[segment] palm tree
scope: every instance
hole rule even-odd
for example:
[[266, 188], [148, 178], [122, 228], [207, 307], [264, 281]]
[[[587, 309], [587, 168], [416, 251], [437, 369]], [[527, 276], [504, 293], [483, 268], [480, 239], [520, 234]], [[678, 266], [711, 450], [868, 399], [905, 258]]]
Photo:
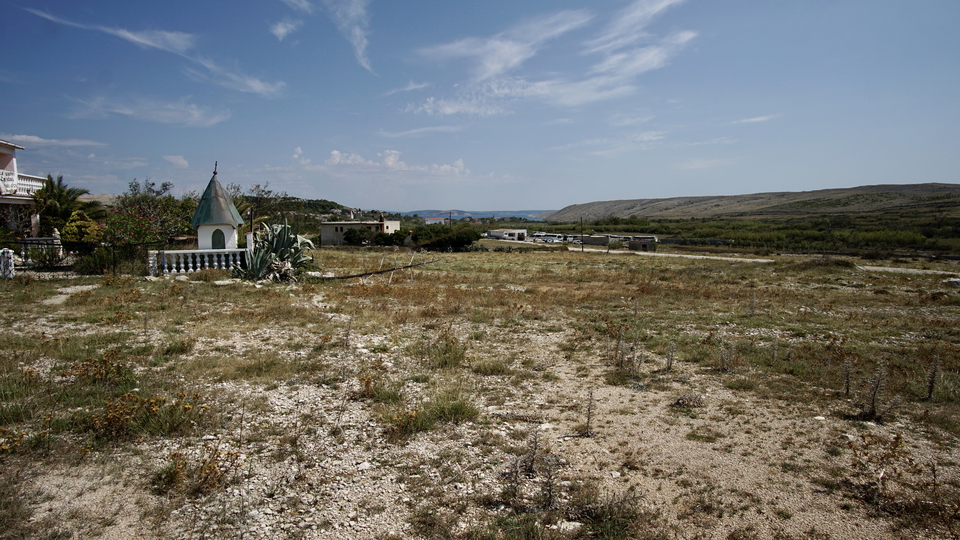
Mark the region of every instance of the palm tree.
[[62, 230], [73, 212], [78, 210], [82, 211], [90, 218], [96, 220], [104, 218], [106, 214], [105, 210], [98, 201], [79, 201], [80, 196], [90, 193], [86, 189], [70, 187], [64, 182], [62, 174], [55, 180], [48, 174], [43, 187], [35, 192], [34, 197], [36, 212], [40, 219], [40, 235], [51, 235], [54, 228]]

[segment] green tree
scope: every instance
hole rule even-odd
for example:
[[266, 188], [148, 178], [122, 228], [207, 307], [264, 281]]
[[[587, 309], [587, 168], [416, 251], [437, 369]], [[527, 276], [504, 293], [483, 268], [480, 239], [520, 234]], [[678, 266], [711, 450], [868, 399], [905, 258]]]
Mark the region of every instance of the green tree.
[[414, 228], [413, 240], [415, 245], [434, 251], [459, 251], [470, 245], [481, 238], [482, 234], [479, 230], [467, 225], [448, 226], [444, 225], [428, 225]]
[[40, 220], [40, 236], [51, 236], [54, 228], [62, 230], [74, 211], [81, 210], [91, 219], [103, 219], [106, 215], [106, 211], [98, 201], [81, 201], [80, 197], [89, 193], [87, 189], [68, 187], [61, 174], [55, 180], [48, 174], [43, 187], [35, 192], [34, 197], [36, 211]]
[[73, 212], [62, 230], [62, 241], [69, 242], [94, 243], [98, 241], [102, 235], [102, 229], [95, 221], [90, 219], [81, 209]]
[[349, 245], [357, 246], [372, 242], [375, 238], [376, 234], [375, 232], [365, 227], [359, 227], [355, 228], [351, 228], [345, 231], [343, 238], [345, 243]]
[[160, 240], [167, 241], [178, 235], [189, 235], [194, 232], [190, 222], [198, 202], [196, 198], [189, 196], [178, 199], [172, 195], [173, 183], [165, 182], [158, 187], [155, 182], [146, 179], [140, 182], [135, 179], [128, 184], [128, 190], [116, 198], [115, 209], [122, 213], [149, 220]]

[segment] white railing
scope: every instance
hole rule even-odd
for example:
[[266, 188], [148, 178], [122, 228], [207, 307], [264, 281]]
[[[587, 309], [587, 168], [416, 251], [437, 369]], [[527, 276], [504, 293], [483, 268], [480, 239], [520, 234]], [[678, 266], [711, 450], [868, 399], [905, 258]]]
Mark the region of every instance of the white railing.
[[0, 170], [0, 183], [2, 187], [1, 193], [5, 195], [12, 195], [26, 197], [31, 196], [37, 191], [43, 187], [46, 179], [43, 177], [19, 174], [15, 175], [12, 171]]
[[236, 265], [244, 264], [246, 257], [246, 249], [211, 249], [209, 250], [161, 250], [148, 252], [148, 268], [151, 275], [164, 275], [196, 272], [205, 269], [229, 269]]
[[34, 176], [30, 175], [18, 174], [16, 186], [16, 194], [32, 196], [37, 191], [43, 188], [46, 181], [46, 177]]

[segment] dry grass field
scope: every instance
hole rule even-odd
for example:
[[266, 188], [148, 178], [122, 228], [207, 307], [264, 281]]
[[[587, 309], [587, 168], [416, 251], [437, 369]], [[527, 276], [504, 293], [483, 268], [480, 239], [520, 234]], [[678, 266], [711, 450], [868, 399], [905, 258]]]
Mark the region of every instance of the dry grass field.
[[0, 538], [177, 538], [750, 539], [959, 538], [960, 526], [960, 290], [945, 283], [956, 262], [884, 261], [777, 255], [772, 263], [577, 252], [411, 254], [403, 251], [319, 251], [315, 256], [324, 272], [347, 275], [436, 258], [430, 265], [359, 279], [253, 285], [213, 272], [160, 280], [126, 277], [38, 279], [26, 275], [0, 284], [3, 332], [0, 338]]

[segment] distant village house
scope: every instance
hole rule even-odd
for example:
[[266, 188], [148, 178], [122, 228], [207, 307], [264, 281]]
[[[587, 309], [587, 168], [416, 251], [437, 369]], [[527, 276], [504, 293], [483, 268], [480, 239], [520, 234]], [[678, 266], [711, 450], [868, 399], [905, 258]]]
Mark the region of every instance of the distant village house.
[[381, 232], [387, 234], [392, 234], [400, 229], [400, 221], [392, 220], [386, 220], [381, 214], [380, 221], [357, 221], [325, 222], [320, 224], [320, 244], [328, 246], [340, 246], [345, 244], [344, 239], [344, 234], [347, 230], [365, 228], [376, 233]]

